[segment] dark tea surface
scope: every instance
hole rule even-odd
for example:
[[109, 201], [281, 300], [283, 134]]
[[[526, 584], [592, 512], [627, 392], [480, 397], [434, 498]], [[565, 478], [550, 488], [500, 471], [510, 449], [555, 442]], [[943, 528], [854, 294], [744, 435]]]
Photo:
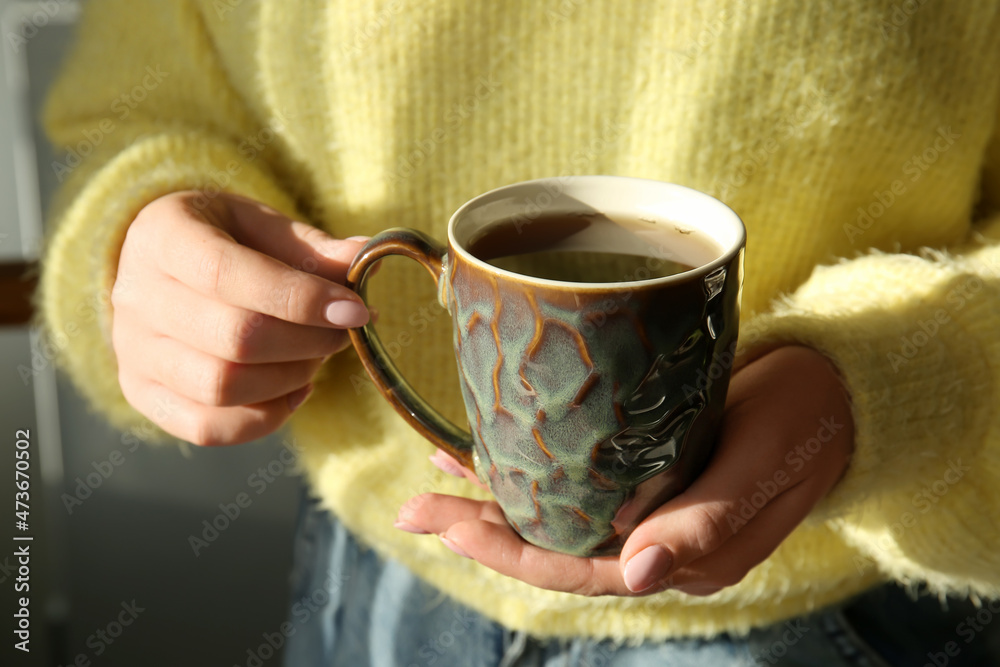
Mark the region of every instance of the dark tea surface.
[[539, 216], [533, 220], [518, 219], [500, 222], [488, 228], [468, 245], [469, 253], [496, 267], [526, 276], [558, 281], [595, 283], [628, 282], [669, 276], [690, 270], [716, 258], [719, 252], [712, 241], [692, 230], [684, 230], [672, 224], [638, 219], [626, 220], [613, 220], [601, 214], [558, 213]]

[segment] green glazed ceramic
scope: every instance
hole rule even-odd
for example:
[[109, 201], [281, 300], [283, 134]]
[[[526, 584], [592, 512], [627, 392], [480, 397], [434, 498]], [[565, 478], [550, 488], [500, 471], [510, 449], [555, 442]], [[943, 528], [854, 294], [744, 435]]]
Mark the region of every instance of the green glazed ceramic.
[[[745, 230], [737, 215], [722, 203], [702, 193], [677, 185], [624, 177], [582, 176], [536, 180], [504, 187], [472, 199], [451, 217], [446, 248], [413, 229], [389, 229], [370, 239], [349, 270], [348, 283], [364, 297], [366, 274], [377, 260], [391, 254], [404, 254], [422, 263], [436, 280], [440, 299], [452, 316], [457, 366], [467, 410], [468, 430], [448, 422], [412, 390], [385, 352], [372, 325], [350, 331], [353, 344], [374, 382], [399, 413], [430, 441], [470, 467], [491, 490], [511, 525], [530, 543], [577, 556], [616, 555], [635, 526], [652, 511], [683, 490], [707, 464], [723, 413], [738, 326]], [[533, 277], [498, 268], [469, 253], [469, 247], [499, 224], [542, 225], [551, 213], [602, 217], [609, 220], [643, 220], [669, 231], [669, 250], [689, 260], [694, 251], [683, 247], [697, 238], [711, 242], [695, 249], [702, 254], [695, 268], [667, 277], [654, 278], [658, 257], [615, 282], [571, 282]], [[519, 237], [509, 235], [504, 242], [516, 249]]]

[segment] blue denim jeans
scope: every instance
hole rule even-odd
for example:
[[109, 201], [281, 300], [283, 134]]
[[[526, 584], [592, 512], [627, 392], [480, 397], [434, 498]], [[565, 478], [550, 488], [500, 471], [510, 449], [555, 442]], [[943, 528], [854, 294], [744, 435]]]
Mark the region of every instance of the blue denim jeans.
[[383, 560], [361, 545], [328, 513], [318, 509], [314, 500], [304, 501], [296, 541], [290, 616], [282, 631], [287, 637], [284, 659], [287, 667], [343, 666], [348, 667], [648, 667], [752, 667], [770, 665], [832, 667], [860, 666], [969, 667], [1000, 666], [1000, 622], [990, 623], [994, 615], [1000, 619], [1000, 602], [974, 608], [971, 603], [950, 601], [948, 610], [927, 597], [916, 603], [895, 586], [881, 587], [847, 604], [754, 631], [745, 637], [720, 636], [709, 640], [685, 639], [626, 646], [585, 638], [548, 640], [509, 630], [456, 602], [417, 578], [401, 564]]

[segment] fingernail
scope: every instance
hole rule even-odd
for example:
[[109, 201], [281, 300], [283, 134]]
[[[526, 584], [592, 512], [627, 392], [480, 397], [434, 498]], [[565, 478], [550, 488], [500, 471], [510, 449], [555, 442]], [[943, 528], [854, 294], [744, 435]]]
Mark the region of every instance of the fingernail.
[[672, 555], [661, 546], [655, 545], [643, 549], [626, 563], [623, 575], [625, 583], [629, 590], [636, 593], [649, 589], [663, 578], [667, 573], [672, 563]]
[[361, 327], [369, 321], [369, 312], [363, 303], [348, 299], [332, 301], [326, 307], [324, 313], [325, 319], [330, 323], [334, 325], [350, 328]]
[[459, 464], [439, 450], [429, 457], [430, 462], [436, 467], [442, 471], [450, 475], [461, 478], [465, 478], [464, 471], [464, 467]]
[[366, 242], [370, 240], [370, 237], [366, 236], [352, 236], [345, 239], [346, 240], [351, 241], [355, 241]]
[[429, 532], [413, 525], [405, 521], [401, 520], [397, 520], [393, 524], [395, 528], [407, 532], [415, 534], [429, 534]]
[[469, 555], [456, 544], [447, 538], [443, 535], [439, 535], [440, 539], [444, 545], [456, 554], [462, 557], [472, 559]]
[[312, 384], [307, 384], [307, 385], [287, 395], [288, 406], [291, 411], [295, 411], [306, 400], [313, 390]]

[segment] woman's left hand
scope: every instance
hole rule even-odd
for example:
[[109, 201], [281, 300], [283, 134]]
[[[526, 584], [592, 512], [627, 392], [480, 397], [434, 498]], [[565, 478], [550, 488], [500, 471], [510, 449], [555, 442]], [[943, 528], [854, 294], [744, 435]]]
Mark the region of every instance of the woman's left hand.
[[[746, 365], [733, 375], [717, 449], [706, 471], [685, 491], [652, 513], [629, 537], [619, 557], [580, 558], [549, 551], [525, 542], [507, 523], [497, 503], [436, 494], [419, 495], [401, 508], [396, 527], [412, 532], [437, 534], [449, 548], [498, 572], [541, 588], [587, 595], [645, 595], [672, 588], [693, 595], [707, 595], [740, 582], [751, 569], [769, 556], [840, 479], [852, 455], [854, 431], [849, 398], [834, 367], [827, 358], [809, 347], [789, 346], [775, 349]], [[462, 474], [475, 483], [476, 476], [441, 451], [431, 459], [448, 472]]]

